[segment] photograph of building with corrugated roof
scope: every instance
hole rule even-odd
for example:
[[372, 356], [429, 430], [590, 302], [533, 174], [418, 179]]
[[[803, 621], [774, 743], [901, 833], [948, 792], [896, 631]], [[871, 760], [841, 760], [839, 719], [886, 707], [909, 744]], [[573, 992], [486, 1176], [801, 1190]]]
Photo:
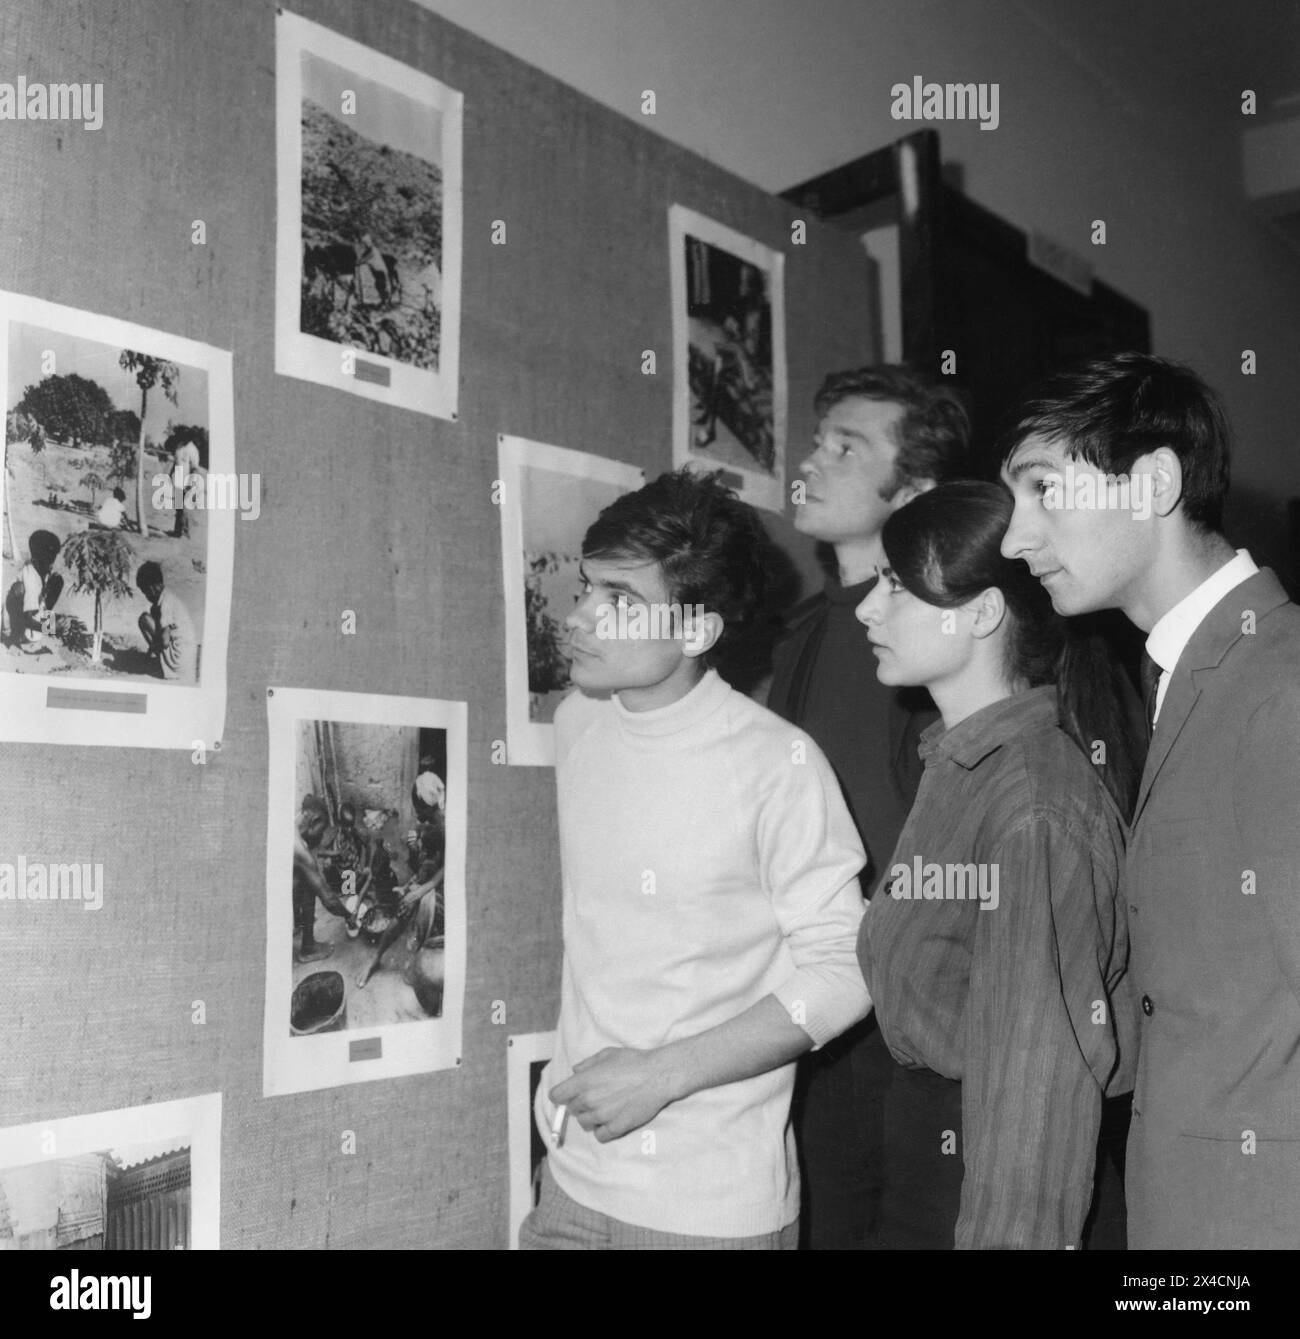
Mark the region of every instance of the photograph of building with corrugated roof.
[[191, 1166], [189, 1145], [167, 1144], [139, 1144], [51, 1159], [23, 1166], [0, 1169], [0, 1250], [171, 1250], [191, 1247]]

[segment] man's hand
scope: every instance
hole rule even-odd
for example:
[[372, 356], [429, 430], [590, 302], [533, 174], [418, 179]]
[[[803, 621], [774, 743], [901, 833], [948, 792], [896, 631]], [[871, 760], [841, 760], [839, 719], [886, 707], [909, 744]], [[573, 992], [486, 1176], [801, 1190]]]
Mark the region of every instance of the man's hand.
[[[702, 1090], [760, 1075], [794, 1060], [813, 1045], [813, 1037], [794, 1021], [776, 995], [770, 993], [728, 1022], [653, 1049], [606, 1048], [577, 1064], [571, 1077], [549, 1091], [551, 1103], [568, 1106], [569, 1113], [602, 1143], [618, 1139], [646, 1124], [666, 1106]], [[863, 998], [867, 999], [855, 963], [852, 970]]]
[[549, 1094], [551, 1103], [567, 1105], [572, 1116], [601, 1143], [618, 1139], [646, 1124], [677, 1096], [668, 1067], [660, 1051], [606, 1048], [576, 1065], [572, 1076], [553, 1088]]

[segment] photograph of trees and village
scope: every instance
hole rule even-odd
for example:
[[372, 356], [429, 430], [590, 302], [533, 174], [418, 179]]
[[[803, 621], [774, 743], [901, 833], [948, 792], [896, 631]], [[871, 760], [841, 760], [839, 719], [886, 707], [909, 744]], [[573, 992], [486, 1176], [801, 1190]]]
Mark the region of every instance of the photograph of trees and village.
[[209, 449], [208, 375], [204, 370], [53, 329], [13, 321], [9, 324], [8, 401], [5, 407], [3, 537], [0, 546], [0, 586], [5, 592], [0, 641], [0, 668], [7, 672], [138, 679], [193, 685], [199, 683], [208, 563], [208, 523], [202, 504]]
[[438, 370], [441, 338], [443, 197], [440, 112], [358, 74], [303, 51], [301, 196], [303, 256], [300, 327], [303, 333], [371, 352], [425, 370]]

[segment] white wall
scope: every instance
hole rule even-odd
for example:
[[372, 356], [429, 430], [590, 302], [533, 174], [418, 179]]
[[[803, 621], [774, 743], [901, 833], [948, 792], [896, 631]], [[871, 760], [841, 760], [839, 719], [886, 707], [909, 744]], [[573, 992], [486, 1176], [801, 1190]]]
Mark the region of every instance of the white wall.
[[[1141, 5], [1100, 4], [1094, 26], [1061, 0], [679, 0], [419, 0], [431, 9], [766, 189], [779, 191], [920, 127], [890, 120], [890, 87], [917, 74], [940, 81], [999, 82], [1001, 123], [996, 131], [938, 122], [944, 159], [960, 166], [966, 193], [1024, 230], [1039, 229], [1088, 258], [1099, 277], [1150, 309], [1155, 351], [1189, 361], [1224, 393], [1240, 440], [1234, 477], [1276, 494], [1300, 494], [1300, 255], [1250, 216], [1242, 194], [1238, 153], [1239, 107], [1226, 79], [1206, 79], [1214, 54], [1187, 47], [1185, 81], [1177, 80], [1179, 24], [1146, 7], [1142, 32], [1127, 32], [1121, 16]], [[1256, 349], [1260, 372], [1251, 379], [1240, 373], [1242, 348]], [[1107, 246], [1090, 245], [1090, 224], [1099, 217], [1107, 223]], [[643, 89], [657, 93], [654, 118], [639, 113]], [[1241, 75], [1241, 50], [1223, 67]]]

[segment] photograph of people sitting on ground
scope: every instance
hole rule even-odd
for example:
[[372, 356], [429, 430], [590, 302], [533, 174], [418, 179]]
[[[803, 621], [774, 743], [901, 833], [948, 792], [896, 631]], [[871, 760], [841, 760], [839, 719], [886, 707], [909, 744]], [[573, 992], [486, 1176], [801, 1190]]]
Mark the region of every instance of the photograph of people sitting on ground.
[[294, 785], [298, 803], [293, 861], [293, 992], [289, 1007], [292, 1036], [441, 1017], [445, 951], [444, 881], [446, 838], [446, 731], [436, 729], [315, 720], [298, 722]]
[[442, 225], [441, 114], [371, 80], [305, 52], [302, 58], [302, 234], [303, 254], [300, 329], [306, 334], [363, 349], [424, 370], [439, 367], [442, 296]]
[[0, 585], [5, 593], [0, 639], [0, 671], [159, 680], [193, 686], [199, 682], [208, 560], [208, 531], [204, 485], [208, 464], [208, 379], [206, 371], [55, 330], [12, 322], [10, 332], [4, 451], [4, 515], [0, 557]]

